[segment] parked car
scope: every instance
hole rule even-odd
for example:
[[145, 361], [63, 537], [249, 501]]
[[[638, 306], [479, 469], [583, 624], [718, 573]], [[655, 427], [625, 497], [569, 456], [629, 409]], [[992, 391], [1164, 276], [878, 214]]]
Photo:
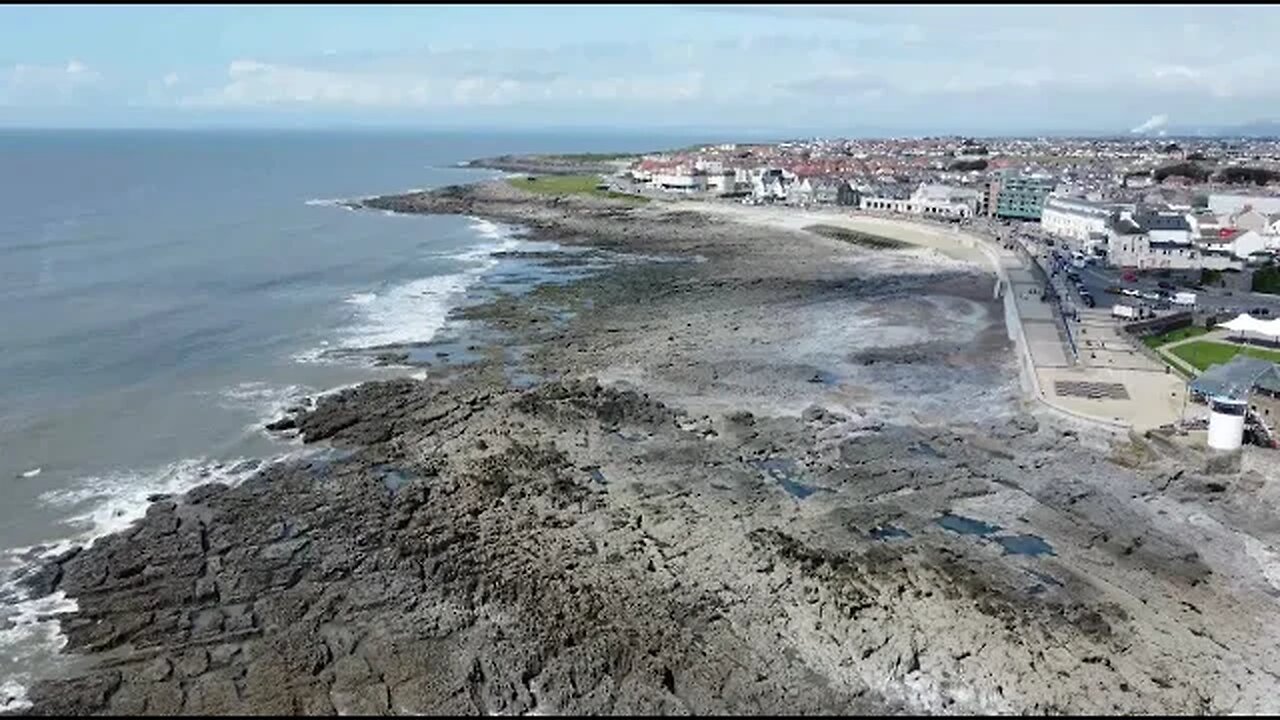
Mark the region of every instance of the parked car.
[[1171, 283], [1167, 281], [1162, 280], [1157, 283], [1158, 287], [1162, 289], [1170, 290], [1174, 289], [1175, 286]]

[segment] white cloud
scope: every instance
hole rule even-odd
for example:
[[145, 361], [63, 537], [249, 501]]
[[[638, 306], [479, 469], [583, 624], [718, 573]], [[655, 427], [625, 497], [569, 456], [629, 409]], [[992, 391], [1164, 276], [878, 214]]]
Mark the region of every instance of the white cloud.
[[[211, 67], [180, 65], [172, 58], [158, 58], [158, 68], [108, 83], [80, 59], [0, 69], [0, 102], [10, 107], [64, 102], [90, 106], [90, 101], [156, 108], [189, 107], [204, 113], [266, 118], [278, 110], [303, 109], [319, 122], [335, 117], [443, 117], [519, 123], [556, 121], [719, 124], [823, 123], [907, 127], [1102, 129], [1122, 132], [1133, 126], [1134, 112], [1160, 110], [1184, 124], [1228, 123], [1242, 117], [1280, 117], [1280, 57], [1270, 51], [1280, 15], [1223, 7], [1212, 13], [1174, 6], [1154, 15], [1144, 8], [1111, 7], [1082, 14], [1077, 8], [968, 6], [804, 6], [698, 7], [671, 23], [669, 8], [625, 27], [584, 11], [582, 26], [570, 32], [488, 43], [468, 28], [432, 28], [416, 50], [358, 51], [322, 43], [312, 57], [254, 55]], [[1165, 121], [1142, 132], [1175, 131]], [[1231, 44], [1205, 40], [1230, 36]]]
[[33, 105], [66, 104], [72, 102], [80, 91], [99, 83], [103, 79], [100, 74], [79, 60], [71, 59], [64, 65], [40, 65], [20, 63], [0, 75], [0, 105]]
[[1168, 116], [1164, 114], [1158, 114], [1153, 116], [1141, 124], [1131, 130], [1131, 133], [1138, 134], [1146, 133], [1164, 127], [1168, 122]]
[[225, 84], [182, 99], [181, 104], [190, 107], [242, 107], [308, 105], [383, 108], [506, 106], [537, 101], [558, 100], [667, 102], [694, 99], [702, 93], [703, 75], [699, 72], [572, 78], [562, 74], [538, 71], [452, 74], [407, 69], [339, 70], [268, 63], [250, 59], [237, 59], [228, 65]]

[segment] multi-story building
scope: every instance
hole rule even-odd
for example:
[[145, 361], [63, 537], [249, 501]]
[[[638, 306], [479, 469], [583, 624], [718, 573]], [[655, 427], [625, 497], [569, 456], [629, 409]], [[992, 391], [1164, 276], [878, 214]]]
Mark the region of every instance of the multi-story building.
[[1108, 263], [1114, 266], [1142, 269], [1178, 269], [1182, 270], [1211, 269], [1218, 270], [1243, 268], [1243, 261], [1234, 253], [1234, 248], [1161, 239], [1168, 230], [1161, 221], [1151, 221], [1155, 216], [1149, 209], [1136, 211], [1122, 210], [1114, 215], [1108, 226], [1107, 257]]
[[990, 204], [994, 206], [993, 214], [998, 217], [1031, 220], [1040, 220], [1044, 200], [1055, 189], [1056, 183], [1051, 177], [1020, 175], [1006, 172], [999, 178], [994, 199]]
[[1255, 196], [1232, 194], [1209, 194], [1208, 199], [1208, 209], [1218, 215], [1223, 216], [1238, 213], [1247, 209], [1251, 209], [1263, 213], [1280, 213], [1280, 196]]
[[1102, 203], [1071, 197], [1055, 195], [1051, 195], [1044, 201], [1040, 220], [1042, 228], [1052, 235], [1072, 239], [1082, 243], [1087, 242], [1092, 235], [1100, 233], [1105, 234], [1116, 207], [1109, 203]]
[[961, 219], [973, 217], [979, 204], [981, 193], [977, 190], [934, 184], [921, 184], [908, 198], [904, 199], [883, 196], [875, 197], [861, 197], [859, 204], [860, 209], [920, 215], [930, 217]]
[[1191, 244], [1194, 238], [1194, 233], [1185, 213], [1177, 210], [1140, 206], [1133, 211], [1132, 218], [1149, 237], [1153, 243]]

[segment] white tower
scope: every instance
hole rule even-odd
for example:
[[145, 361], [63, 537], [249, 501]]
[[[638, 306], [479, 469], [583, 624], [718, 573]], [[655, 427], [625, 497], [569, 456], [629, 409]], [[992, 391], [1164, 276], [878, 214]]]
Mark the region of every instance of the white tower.
[[1247, 400], [1230, 398], [1225, 396], [1217, 396], [1209, 398], [1210, 416], [1207, 443], [1210, 448], [1222, 451], [1238, 450], [1242, 447], [1246, 413], [1248, 406]]

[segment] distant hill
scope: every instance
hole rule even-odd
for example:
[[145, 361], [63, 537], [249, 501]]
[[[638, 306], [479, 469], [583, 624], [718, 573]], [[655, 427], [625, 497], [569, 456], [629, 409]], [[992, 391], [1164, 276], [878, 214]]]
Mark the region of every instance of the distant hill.
[[1169, 126], [1164, 129], [1167, 136], [1174, 137], [1178, 136], [1187, 137], [1209, 137], [1280, 138], [1280, 121], [1274, 120], [1259, 120], [1243, 124], [1227, 126]]

